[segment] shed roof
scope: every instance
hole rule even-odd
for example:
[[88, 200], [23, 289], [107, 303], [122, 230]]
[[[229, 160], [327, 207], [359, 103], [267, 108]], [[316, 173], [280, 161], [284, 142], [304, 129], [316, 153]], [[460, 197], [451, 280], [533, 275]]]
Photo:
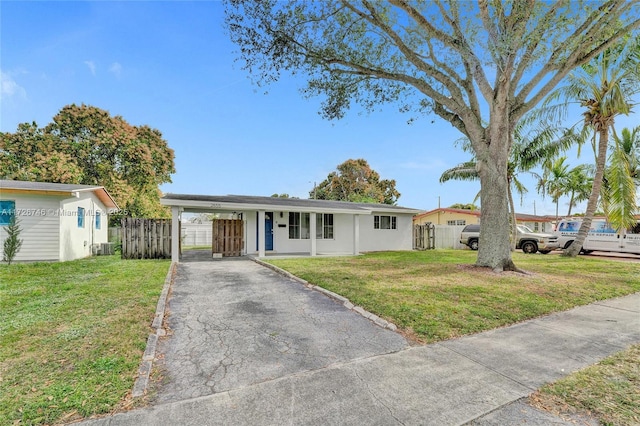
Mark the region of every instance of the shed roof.
[[0, 193], [4, 190], [23, 191], [38, 193], [62, 194], [71, 196], [77, 192], [94, 192], [100, 201], [104, 204], [106, 208], [117, 209], [118, 207], [115, 201], [103, 186], [73, 184], [69, 184], [42, 182], [38, 182], [11, 180], [0, 180]]
[[212, 210], [229, 211], [247, 209], [255, 209], [259, 210], [270, 209], [279, 209], [293, 211], [337, 212], [357, 214], [370, 214], [374, 212], [380, 212], [400, 214], [416, 214], [422, 210], [385, 204], [356, 203], [339, 201], [272, 197], [236, 195], [203, 195], [166, 193], [161, 199], [162, 205], [177, 206], [193, 210]]

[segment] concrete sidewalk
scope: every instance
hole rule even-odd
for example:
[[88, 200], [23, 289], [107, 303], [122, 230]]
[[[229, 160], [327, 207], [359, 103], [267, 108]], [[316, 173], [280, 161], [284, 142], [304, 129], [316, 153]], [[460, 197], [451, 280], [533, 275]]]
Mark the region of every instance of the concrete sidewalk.
[[546, 382], [553, 381], [640, 341], [640, 293], [629, 296], [600, 302], [507, 327], [448, 341], [330, 365], [316, 370], [298, 372], [282, 377], [206, 396], [162, 404], [83, 423], [87, 425], [327, 425], [457, 425], [470, 423], [480, 425], [525, 424], [529, 425], [566, 424], [560, 419], [523, 404], [522, 399]]

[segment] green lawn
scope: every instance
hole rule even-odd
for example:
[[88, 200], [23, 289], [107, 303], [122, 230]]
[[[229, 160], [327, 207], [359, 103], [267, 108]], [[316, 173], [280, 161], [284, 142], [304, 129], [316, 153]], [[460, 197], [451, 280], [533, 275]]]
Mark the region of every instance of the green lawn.
[[457, 250], [433, 250], [420, 252], [395, 252], [375, 253], [354, 257], [271, 259], [266, 260], [312, 283], [347, 297], [354, 303], [394, 323], [410, 336], [421, 342], [432, 342], [490, 329], [599, 300], [625, 295], [640, 291], [640, 264], [610, 261], [582, 256], [571, 259], [556, 255], [528, 255], [518, 252], [513, 253], [515, 264], [531, 273], [526, 275], [511, 272], [499, 274], [470, 266], [475, 262], [476, 252]]
[[122, 260], [114, 255], [68, 262], [0, 265], [0, 424], [49, 424], [69, 421], [122, 408], [133, 385], [159, 297], [170, 262], [147, 260]]
[[640, 424], [640, 345], [635, 345], [628, 349], [605, 359], [595, 365], [591, 366], [549, 385], [545, 385], [531, 398], [536, 406], [562, 414], [567, 411], [566, 406], [573, 407], [574, 411], [595, 416], [603, 425], [630, 426]]

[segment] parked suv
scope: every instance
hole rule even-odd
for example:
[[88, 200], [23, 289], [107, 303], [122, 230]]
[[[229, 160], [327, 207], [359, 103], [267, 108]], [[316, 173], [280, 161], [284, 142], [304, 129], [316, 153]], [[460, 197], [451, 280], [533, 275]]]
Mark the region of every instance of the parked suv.
[[[517, 229], [518, 233], [517, 238], [516, 248], [521, 249], [525, 253], [534, 253], [538, 251], [541, 253], [546, 254], [559, 247], [557, 235], [543, 233], [536, 233], [524, 225], [517, 225]], [[472, 225], [467, 225], [462, 231], [460, 238], [460, 243], [464, 244], [473, 250], [478, 250], [480, 224], [474, 224]]]

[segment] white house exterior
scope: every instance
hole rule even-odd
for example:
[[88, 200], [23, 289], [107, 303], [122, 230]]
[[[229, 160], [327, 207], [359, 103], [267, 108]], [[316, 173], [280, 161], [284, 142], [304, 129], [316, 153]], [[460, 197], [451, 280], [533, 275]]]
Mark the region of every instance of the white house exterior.
[[22, 246], [14, 261], [66, 261], [90, 256], [95, 248], [108, 241], [108, 214], [116, 210], [117, 206], [113, 199], [103, 187], [97, 186], [4, 180], [0, 180], [0, 246], [7, 236], [4, 230], [13, 216], [18, 219], [21, 230], [20, 237], [23, 241]]
[[177, 226], [182, 212], [232, 213], [235, 217], [243, 220], [243, 255], [254, 255], [261, 257], [271, 254], [304, 254], [308, 255], [355, 254], [371, 251], [396, 250], [412, 250], [412, 217], [421, 210], [383, 204], [370, 204], [333, 201], [251, 196], [217, 196], [174, 194], [166, 194], [161, 199], [161, 203], [172, 208], [172, 261], [179, 261], [178, 239], [180, 234]]

